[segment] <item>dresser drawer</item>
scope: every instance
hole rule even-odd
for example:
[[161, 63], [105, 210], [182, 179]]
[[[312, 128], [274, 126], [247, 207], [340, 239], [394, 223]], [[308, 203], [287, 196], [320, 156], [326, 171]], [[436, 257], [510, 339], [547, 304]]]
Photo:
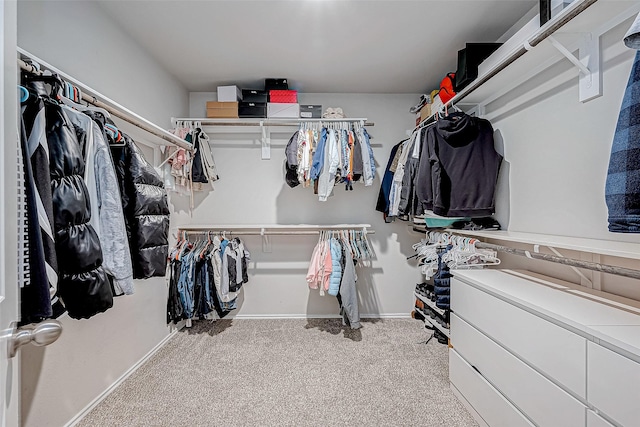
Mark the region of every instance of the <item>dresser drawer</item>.
[[586, 398], [586, 339], [565, 329], [472, 286], [454, 277], [451, 284], [452, 311], [462, 319], [522, 359], [579, 396]]
[[536, 424], [542, 426], [585, 427], [586, 407], [574, 398], [510, 353], [457, 316], [451, 315], [451, 343], [454, 349], [503, 395], [507, 397], [517, 408]]
[[464, 397], [468, 402], [490, 427], [533, 427], [534, 425], [508, 401], [476, 371], [452, 348], [449, 352], [449, 358], [450, 380], [452, 384]]
[[588, 346], [587, 373], [589, 402], [600, 411], [623, 426], [640, 426], [640, 364], [601, 346], [589, 341]]

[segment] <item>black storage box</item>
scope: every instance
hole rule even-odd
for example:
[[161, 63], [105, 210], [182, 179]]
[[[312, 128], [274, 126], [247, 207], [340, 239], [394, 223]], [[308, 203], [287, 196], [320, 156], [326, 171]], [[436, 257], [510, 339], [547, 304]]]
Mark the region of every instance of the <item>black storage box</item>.
[[289, 89], [287, 79], [285, 78], [266, 78], [265, 81], [265, 91], [276, 90], [287, 90]]
[[243, 102], [245, 101], [239, 103], [238, 110], [238, 116], [241, 118], [267, 118], [267, 103], [265, 102], [260, 103], [254, 102]]
[[322, 105], [300, 105], [300, 118], [321, 118], [322, 116]]
[[467, 43], [465, 48], [458, 51], [458, 59], [456, 75], [456, 85], [455, 89], [457, 93], [478, 77], [478, 65], [502, 45], [502, 43]]
[[242, 93], [243, 101], [247, 102], [258, 103], [265, 103], [268, 101], [267, 96], [267, 91], [262, 90], [246, 89], [242, 89]]

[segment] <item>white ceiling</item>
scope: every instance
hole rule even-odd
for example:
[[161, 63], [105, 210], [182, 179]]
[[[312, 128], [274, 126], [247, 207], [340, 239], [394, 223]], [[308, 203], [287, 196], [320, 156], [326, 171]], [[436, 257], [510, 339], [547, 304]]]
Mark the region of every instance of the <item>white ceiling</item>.
[[246, 88], [262, 88], [265, 77], [288, 77], [290, 88], [309, 93], [422, 93], [435, 88], [446, 72], [455, 71], [458, 51], [467, 42], [494, 42], [532, 8], [539, 4], [536, 0], [360, 1], [333, 0], [261, 1], [237, 1], [101, 1], [100, 5], [135, 40], [190, 91], [214, 91], [217, 85], [236, 84]]

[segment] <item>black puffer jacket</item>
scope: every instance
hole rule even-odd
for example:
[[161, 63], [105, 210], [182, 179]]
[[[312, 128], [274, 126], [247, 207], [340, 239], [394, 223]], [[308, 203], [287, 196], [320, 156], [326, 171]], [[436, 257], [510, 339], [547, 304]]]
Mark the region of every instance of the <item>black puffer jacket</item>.
[[162, 181], [152, 166], [147, 162], [138, 148], [127, 135], [121, 134], [123, 145], [112, 145], [111, 148], [117, 175], [120, 182], [123, 206], [132, 257], [134, 273], [134, 278], [143, 279], [155, 276], [165, 276], [168, 256], [169, 211], [167, 194]]
[[49, 151], [51, 184], [53, 206], [56, 250], [59, 270], [58, 292], [71, 318], [88, 318], [113, 306], [113, 296], [110, 282], [105, 271], [102, 267], [102, 252], [98, 236], [89, 222], [91, 213], [88, 192], [83, 179], [85, 166], [82, 154], [82, 148], [78, 142], [74, 128], [62, 107], [53, 101], [45, 100], [46, 134]]

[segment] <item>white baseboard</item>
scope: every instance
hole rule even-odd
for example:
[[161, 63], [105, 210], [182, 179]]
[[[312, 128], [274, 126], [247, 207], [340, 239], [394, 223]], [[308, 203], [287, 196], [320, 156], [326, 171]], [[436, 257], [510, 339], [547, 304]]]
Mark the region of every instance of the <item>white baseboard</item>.
[[125, 380], [132, 374], [150, 358], [172, 338], [174, 337], [178, 330], [174, 329], [161, 341], [135, 364], [131, 367], [113, 383], [91, 402], [67, 423], [64, 427], [71, 427], [77, 424], [81, 420], [96, 406], [101, 402], [110, 394]]
[[[336, 314], [237, 314], [239, 315], [225, 317], [228, 319], [236, 319], [240, 320], [247, 319], [257, 320], [276, 319], [316, 319], [341, 318], [341, 316]], [[381, 318], [395, 319], [402, 318], [411, 318], [410, 314], [406, 313], [391, 313], [379, 314], [361, 314], [360, 319]]]

